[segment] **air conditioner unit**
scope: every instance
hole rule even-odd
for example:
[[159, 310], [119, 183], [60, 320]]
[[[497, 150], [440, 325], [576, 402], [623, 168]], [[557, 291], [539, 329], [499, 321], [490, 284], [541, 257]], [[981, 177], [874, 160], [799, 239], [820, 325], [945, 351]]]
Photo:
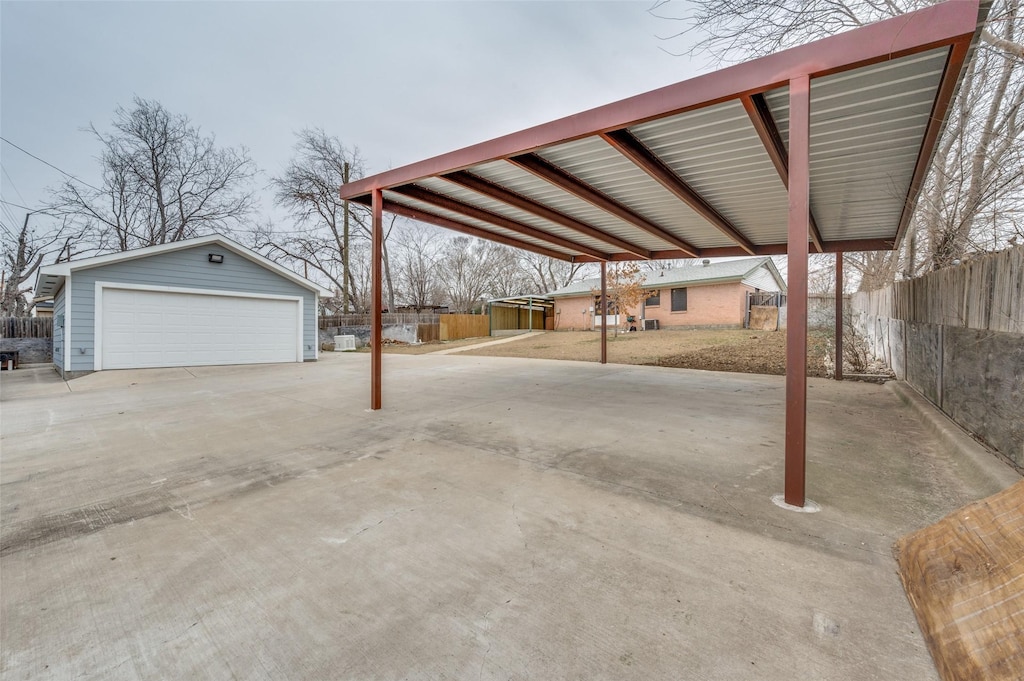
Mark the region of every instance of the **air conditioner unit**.
[[644, 330], [659, 330], [659, 324], [657, 319], [645, 319], [643, 327]]
[[335, 347], [335, 351], [352, 351], [356, 350], [356, 341], [354, 335], [338, 335], [334, 337]]

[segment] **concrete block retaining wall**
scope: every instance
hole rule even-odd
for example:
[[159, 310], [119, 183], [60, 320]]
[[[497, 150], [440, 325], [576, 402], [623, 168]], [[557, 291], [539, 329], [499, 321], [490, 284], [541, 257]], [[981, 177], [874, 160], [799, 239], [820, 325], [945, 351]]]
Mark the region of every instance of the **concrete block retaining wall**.
[[[331, 327], [319, 330], [319, 337], [320, 343], [333, 343], [335, 335], [352, 335], [356, 337], [357, 348], [369, 345], [371, 331], [369, 326], [348, 326], [346, 327]], [[383, 338], [410, 343], [417, 343], [418, 324], [395, 324], [382, 326]]]
[[956, 326], [907, 321], [869, 314], [855, 308], [853, 321], [855, 328], [863, 337], [871, 354], [889, 365], [899, 379], [904, 380], [954, 421], [1020, 468], [1024, 466], [1024, 334], [965, 328]]
[[19, 364], [52, 363], [52, 338], [0, 338], [0, 351], [19, 351]]

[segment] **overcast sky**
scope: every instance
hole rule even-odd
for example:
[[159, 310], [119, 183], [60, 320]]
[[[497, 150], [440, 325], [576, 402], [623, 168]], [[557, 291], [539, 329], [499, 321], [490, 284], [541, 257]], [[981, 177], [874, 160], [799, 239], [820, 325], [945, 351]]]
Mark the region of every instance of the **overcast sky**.
[[[295, 130], [317, 126], [360, 148], [372, 174], [691, 77], [705, 69], [688, 58], [668, 55], [658, 37], [678, 28], [647, 13], [652, 0], [619, 2], [14, 2], [0, 2], [0, 136], [84, 181], [98, 184], [98, 144], [82, 129], [91, 123], [107, 129], [117, 105], [130, 106], [133, 96], [159, 100], [172, 112], [184, 114], [224, 145], [246, 145], [265, 177], [280, 172], [291, 156]], [[2, 142], [2, 200], [35, 208], [47, 201], [47, 189], [64, 179], [58, 172]], [[25, 211], [7, 204], [1, 217], [19, 226]], [[273, 209], [264, 197], [263, 213]]]

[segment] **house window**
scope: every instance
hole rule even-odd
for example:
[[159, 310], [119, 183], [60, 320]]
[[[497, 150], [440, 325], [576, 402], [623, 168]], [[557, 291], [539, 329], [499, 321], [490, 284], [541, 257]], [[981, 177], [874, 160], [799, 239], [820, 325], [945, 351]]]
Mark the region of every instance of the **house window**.
[[687, 310], [687, 288], [678, 288], [676, 289], [672, 289], [671, 296], [672, 296], [671, 307], [672, 312], [679, 312]]
[[648, 307], [660, 306], [660, 291], [655, 291], [646, 299], [644, 305]]
[[[594, 299], [594, 310], [596, 315], [602, 315], [601, 296], [597, 295]], [[614, 300], [608, 299], [608, 315], [614, 315], [618, 314], [617, 304]]]

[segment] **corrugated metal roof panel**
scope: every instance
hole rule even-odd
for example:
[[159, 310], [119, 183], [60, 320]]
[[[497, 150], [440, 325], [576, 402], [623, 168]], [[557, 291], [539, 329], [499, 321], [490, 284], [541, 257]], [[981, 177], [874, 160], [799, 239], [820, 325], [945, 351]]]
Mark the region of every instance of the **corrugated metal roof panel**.
[[[825, 241], [853, 238], [881, 238], [893, 236], [899, 221], [949, 50], [943, 48], [814, 80], [811, 84], [811, 207]], [[788, 89], [780, 88], [767, 94], [766, 98], [784, 139], [788, 146]]]
[[467, 217], [397, 193], [385, 190], [383, 193], [385, 200], [417, 209], [454, 220], [490, 232], [522, 241], [528, 243], [571, 255], [578, 255], [578, 253], [529, 236], [525, 236], [517, 232], [499, 227], [483, 221]]
[[735, 245], [731, 239], [712, 227], [698, 214], [599, 137], [591, 137], [544, 149], [538, 152], [540, 156], [558, 166], [669, 232], [700, 248]]
[[731, 101], [632, 127], [630, 131], [755, 244], [777, 243], [785, 239], [788, 220], [788, 194], [781, 180], [740, 102]]

